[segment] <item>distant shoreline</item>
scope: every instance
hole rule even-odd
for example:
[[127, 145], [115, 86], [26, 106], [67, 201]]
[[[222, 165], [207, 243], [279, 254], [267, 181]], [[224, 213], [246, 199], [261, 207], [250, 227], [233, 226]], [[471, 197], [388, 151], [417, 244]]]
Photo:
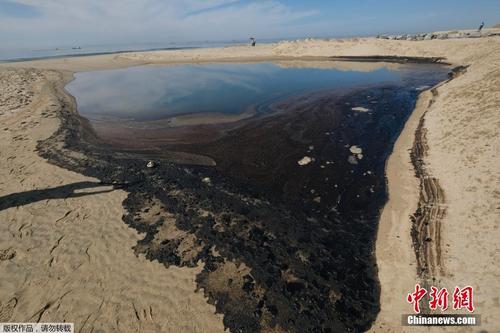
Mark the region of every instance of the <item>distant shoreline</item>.
[[[165, 43], [168, 44], [180, 44], [185, 46], [153, 47], [149, 47], [141, 48], [136, 46], [141, 44], [131, 44], [129, 48], [125, 47], [106, 51], [95, 51], [96, 48], [107, 49], [103, 45], [97, 46], [69, 47], [61, 49], [56, 48], [35, 50], [25, 50], [26, 53], [35, 52], [40, 52], [61, 51], [65, 54], [36, 56], [15, 56], [4, 59], [0, 59], [0, 63], [8, 63], [28, 61], [57, 59], [66, 58], [72, 58], [89, 56], [108, 55], [127, 53], [138, 53], [160, 51], [170, 51], [196, 49], [216, 48], [220, 48], [236, 46], [245, 46], [250, 45], [244, 40], [233, 40], [231, 41], [211, 41], [197, 42], [175, 43]], [[298, 38], [269, 38], [257, 40], [257, 45], [276, 44], [274, 43], [314, 40], [326, 41], [339, 40], [362, 39], [371, 38], [400, 39], [410, 37], [425, 35], [417, 33], [403, 34], [390, 34], [384, 33], [379, 35], [343, 36], [332, 37]], [[438, 31], [428, 34], [440, 38], [441, 35], [456, 34], [469, 34], [476, 33], [477, 29], [468, 29], [464, 30], [457, 30], [452, 32], [446, 31]], [[486, 35], [474, 37], [481, 37], [494, 36], [499, 34], [498, 29], [492, 28], [486, 28], [482, 30]], [[159, 45], [163, 43], [141, 43], [144, 45]], [[112, 49], [117, 46], [111, 45], [107, 48]], [[83, 50], [94, 49], [94, 51], [86, 52]], [[74, 50], [83, 51], [82, 53], [75, 53]], [[385, 57], [387, 62], [391, 57]], [[349, 56], [345, 57], [338, 58], [349, 58]]]
[[109, 55], [127, 53], [138, 53], [142, 52], [163, 51], [170, 51], [195, 49], [204, 48], [200, 46], [193, 46], [191, 47], [178, 47], [156, 48], [140, 50], [129, 50], [94, 52], [85, 53], [77, 54], [65, 54], [50, 56], [32, 57], [14, 58], [10, 59], [0, 60], [0, 63], [7, 63], [20, 62], [42, 60], [60, 59], [69, 58], [74, 58], [90, 56]]
[[[236, 46], [244, 46], [249, 44], [243, 40], [236, 41], [217, 41], [209, 42], [187, 43], [177, 43], [183, 46], [151, 47], [147, 47], [143, 48], [135, 46], [124, 47], [120, 48], [116, 47], [113, 51], [113, 46], [108, 47], [100, 46], [92, 46], [77, 48], [68, 48], [60, 49], [56, 48], [39, 50], [27, 50], [22, 53], [47, 52], [51, 52], [58, 51], [62, 54], [32, 56], [12, 56], [4, 59], [0, 58], [0, 63], [5, 63], [31, 61], [83, 57], [88, 56], [109, 55], [127, 53], [136, 53], [160, 51], [169, 51], [186, 50], [212, 48], [220, 48]], [[258, 40], [259, 44], [268, 44], [277, 42], [283, 39]], [[104, 50], [101, 51], [97, 51], [99, 48]], [[156, 45], [161, 43], [152, 43]], [[87, 52], [88, 49], [93, 50]]]

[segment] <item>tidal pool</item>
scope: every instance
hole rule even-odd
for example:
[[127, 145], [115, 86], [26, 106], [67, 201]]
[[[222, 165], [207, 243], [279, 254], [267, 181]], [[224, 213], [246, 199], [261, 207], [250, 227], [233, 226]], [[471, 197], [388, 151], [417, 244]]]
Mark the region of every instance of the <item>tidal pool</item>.
[[351, 63], [348, 67], [332, 62], [305, 63], [289, 62], [277, 63], [183, 65], [171, 66], [145, 66], [123, 69], [77, 73], [74, 80], [65, 88], [76, 98], [79, 113], [92, 120], [111, 119], [146, 121], [162, 119], [181, 114], [211, 112], [237, 114], [245, 111], [251, 106], [262, 106], [267, 103], [291, 96], [316, 91], [345, 89], [376, 85], [409, 86], [413, 84], [415, 88], [435, 82], [436, 76], [443, 73], [437, 65], [411, 65]]
[[[235, 332], [283, 331], [290, 332], [360, 332], [370, 328], [379, 310], [379, 291], [374, 246], [380, 212], [386, 200], [385, 162], [421, 91], [445, 79], [448, 69], [438, 65], [403, 65], [390, 63], [296, 62], [193, 65], [161, 67], [140, 67], [108, 71], [78, 73], [67, 89], [76, 99], [79, 113], [90, 120], [94, 131], [81, 139], [75, 129], [69, 136], [67, 145], [89, 157], [78, 170], [109, 182], [125, 183], [129, 194], [124, 203], [127, 213], [122, 220], [145, 235], [134, 248], [135, 252], [167, 265], [194, 267], [203, 262], [203, 268], [196, 278], [197, 285], [224, 316], [224, 324]], [[196, 122], [171, 120], [198, 114]], [[233, 122], [213, 122], [211, 118], [222, 115]], [[147, 159], [157, 160], [156, 168], [145, 167]], [[62, 156], [49, 149], [47, 154], [55, 160]], [[197, 163], [195, 156], [204, 156]]]

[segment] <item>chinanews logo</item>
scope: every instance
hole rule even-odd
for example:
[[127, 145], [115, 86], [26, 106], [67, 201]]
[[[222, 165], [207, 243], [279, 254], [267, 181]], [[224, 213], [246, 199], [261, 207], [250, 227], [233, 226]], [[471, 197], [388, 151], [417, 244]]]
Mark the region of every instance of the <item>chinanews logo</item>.
[[[472, 286], [466, 286], [461, 288], [456, 285], [451, 296], [447, 288], [439, 288], [432, 285], [429, 290], [422, 288], [420, 284], [416, 284], [414, 290], [406, 295], [406, 300], [412, 307], [414, 314], [403, 315], [402, 321], [403, 325], [410, 326], [473, 326], [480, 325], [480, 315], [474, 314], [474, 290]], [[443, 314], [447, 311], [451, 311], [450, 308], [456, 311], [451, 314]], [[460, 311], [466, 312], [461, 314]]]

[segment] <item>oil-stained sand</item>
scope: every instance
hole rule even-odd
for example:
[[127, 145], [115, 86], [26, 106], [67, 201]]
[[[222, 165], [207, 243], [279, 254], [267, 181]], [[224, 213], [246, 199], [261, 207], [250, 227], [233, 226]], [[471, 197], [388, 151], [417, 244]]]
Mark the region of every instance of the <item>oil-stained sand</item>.
[[[414, 105], [418, 90], [401, 87], [375, 87], [341, 95], [335, 94], [309, 95], [275, 104], [282, 112], [249, 121], [214, 141], [160, 146], [165, 150], [207, 155], [218, 163], [216, 167], [181, 165], [162, 162], [154, 169], [145, 169], [145, 161], [138, 155], [117, 154], [97, 137], [85, 119], [74, 117], [68, 105], [61, 129], [39, 146], [40, 153], [55, 163], [124, 187], [130, 193], [124, 204], [128, 212], [123, 221], [147, 235], [135, 246], [135, 251], [167, 265], [192, 266], [203, 264], [204, 268], [197, 278], [198, 285], [224, 315], [224, 324], [235, 332], [273, 331], [312, 332], [362, 331], [370, 326], [379, 309], [379, 294], [373, 250], [379, 210], [385, 201], [384, 163], [393, 143]], [[83, 153], [87, 158], [83, 161], [62, 152], [57, 144], [62, 140], [67, 144], [65, 148]], [[367, 108], [367, 112], [353, 111], [357, 107]], [[308, 156], [307, 165], [297, 163]]]

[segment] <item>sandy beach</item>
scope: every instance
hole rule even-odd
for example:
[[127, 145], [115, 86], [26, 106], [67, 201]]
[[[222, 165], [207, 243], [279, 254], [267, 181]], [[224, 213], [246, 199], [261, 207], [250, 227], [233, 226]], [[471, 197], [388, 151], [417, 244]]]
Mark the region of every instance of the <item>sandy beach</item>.
[[[223, 317], [196, 286], [196, 277], [203, 267], [166, 267], [135, 252], [133, 248], [144, 235], [127, 226], [121, 219], [125, 214], [122, 204], [127, 195], [124, 190], [51, 164], [37, 154], [37, 143], [50, 137], [58, 130], [65, 113], [76, 112], [75, 101], [62, 90], [76, 72], [120, 68], [142, 65], [157, 65], [273, 61], [299, 67], [316, 60], [319, 68], [328, 66], [332, 56], [386, 56], [442, 58], [453, 66], [464, 67], [452, 79], [422, 93], [386, 165], [389, 199], [383, 210], [379, 225], [376, 248], [376, 257], [381, 288], [381, 310], [370, 331], [377, 332], [440, 332], [444, 329], [401, 327], [401, 315], [412, 312], [405, 298], [417, 282], [448, 287], [473, 285], [477, 314], [481, 315], [481, 326], [476, 328], [447, 328], [449, 332], [497, 331], [500, 326], [499, 280], [500, 240], [499, 224], [500, 185], [500, 116], [500, 36], [479, 38], [409, 41], [370, 38], [286, 41], [253, 47], [239, 46], [221, 48], [144, 52], [41, 60], [0, 64], [0, 222], [0, 273], [3, 277], [0, 289], [0, 321], [73, 321], [78, 331], [167, 332], [224, 332]], [[243, 276], [248, 267], [228, 265], [224, 267]], [[412, 234], [412, 227], [420, 223], [419, 235]], [[75, 161], [84, 157], [67, 152]], [[366, 71], [374, 70], [374, 64], [366, 63]], [[64, 142], [56, 142], [58, 149], [65, 150]], [[348, 63], [342, 61], [339, 65], [349, 69]], [[177, 122], [191, 122], [188, 117]], [[178, 230], [162, 230], [168, 234]], [[216, 288], [218, 281], [210, 281]]]

